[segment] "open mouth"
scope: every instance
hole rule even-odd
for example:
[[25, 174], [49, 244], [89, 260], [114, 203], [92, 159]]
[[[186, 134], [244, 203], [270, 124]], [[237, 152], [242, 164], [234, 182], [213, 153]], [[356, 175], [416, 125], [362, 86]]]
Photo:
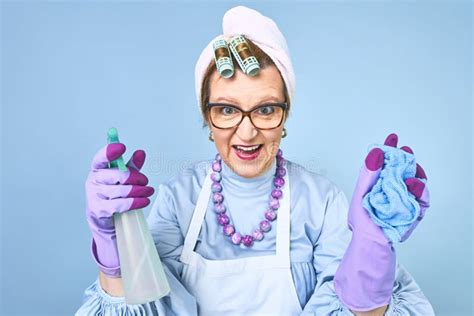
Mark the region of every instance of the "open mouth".
[[235, 150], [237, 156], [242, 159], [247, 160], [254, 159], [257, 157], [261, 150], [263, 146], [263, 144], [259, 144], [250, 146], [236, 145], [232, 145], [232, 146]]

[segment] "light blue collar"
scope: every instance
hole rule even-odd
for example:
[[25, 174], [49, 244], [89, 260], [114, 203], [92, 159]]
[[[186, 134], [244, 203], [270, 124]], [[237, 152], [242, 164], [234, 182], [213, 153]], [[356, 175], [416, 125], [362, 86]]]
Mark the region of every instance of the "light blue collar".
[[241, 176], [237, 174], [222, 160], [221, 164], [222, 168], [221, 174], [227, 188], [229, 184], [233, 187], [245, 187], [246, 190], [256, 188], [261, 186], [272, 182], [276, 171], [276, 159], [274, 159], [269, 169], [262, 174], [252, 178], [246, 178]]

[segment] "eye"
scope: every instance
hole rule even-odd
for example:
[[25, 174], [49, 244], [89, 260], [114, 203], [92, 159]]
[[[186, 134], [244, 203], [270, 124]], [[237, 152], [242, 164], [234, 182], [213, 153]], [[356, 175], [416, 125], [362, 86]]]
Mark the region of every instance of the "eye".
[[274, 113], [275, 111], [275, 110], [274, 106], [269, 105], [267, 106], [263, 106], [257, 109], [257, 113], [261, 115], [270, 115]]
[[221, 106], [220, 112], [221, 114], [226, 115], [230, 115], [235, 114], [236, 110], [234, 108], [227, 106], [223, 106], [222, 108]]

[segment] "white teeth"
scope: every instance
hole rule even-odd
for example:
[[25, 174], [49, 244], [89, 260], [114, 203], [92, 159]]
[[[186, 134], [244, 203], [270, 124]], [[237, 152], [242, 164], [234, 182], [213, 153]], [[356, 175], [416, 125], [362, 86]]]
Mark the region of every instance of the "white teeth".
[[237, 149], [244, 151], [251, 151], [256, 149], [261, 145], [257, 145], [250, 147], [246, 147], [236, 146]]

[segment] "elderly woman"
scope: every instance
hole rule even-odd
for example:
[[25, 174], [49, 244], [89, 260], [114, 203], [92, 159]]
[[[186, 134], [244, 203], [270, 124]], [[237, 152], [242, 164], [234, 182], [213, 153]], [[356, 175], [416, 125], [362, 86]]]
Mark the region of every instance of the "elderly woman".
[[[386, 138], [385, 144], [370, 151], [362, 168], [350, 206], [343, 192], [327, 179], [285, 159], [280, 146], [281, 139], [287, 135], [285, 125], [294, 95], [295, 79], [286, 41], [272, 20], [247, 7], [235, 7], [227, 12], [223, 19], [223, 34], [212, 40], [202, 53], [196, 65], [196, 92], [205, 124], [210, 128], [209, 139], [215, 143], [218, 154], [211, 160], [197, 163], [159, 187], [157, 196], [147, 221], [169, 280], [171, 293], [161, 299], [144, 305], [127, 305], [124, 301], [112, 214], [146, 207], [154, 191], [140, 170], [144, 163], [144, 151], [136, 151], [128, 164], [130, 170], [125, 174], [106, 166], [126, 152], [124, 144], [110, 144], [96, 154], [86, 185], [88, 203], [87, 217], [92, 233], [92, 254], [100, 270], [98, 279], [86, 290], [83, 304], [77, 315], [163, 315], [167, 314], [190, 315], [297, 315], [301, 314], [332, 315], [434, 315], [430, 304], [408, 272], [396, 262], [393, 233], [369, 213], [364, 196], [378, 183], [388, 151], [396, 156], [414, 154], [408, 146], [397, 149], [397, 137], [393, 134]], [[216, 67], [213, 43], [218, 39], [228, 41], [236, 35], [242, 35], [247, 42], [245, 55], [256, 57], [260, 70], [252, 76], [237, 54], [232, 55], [235, 70], [225, 76]], [[418, 214], [399, 237], [399, 241], [406, 240], [423, 216], [429, 200], [423, 170], [418, 164], [412, 177], [405, 179], [405, 184], [418, 206]]]

